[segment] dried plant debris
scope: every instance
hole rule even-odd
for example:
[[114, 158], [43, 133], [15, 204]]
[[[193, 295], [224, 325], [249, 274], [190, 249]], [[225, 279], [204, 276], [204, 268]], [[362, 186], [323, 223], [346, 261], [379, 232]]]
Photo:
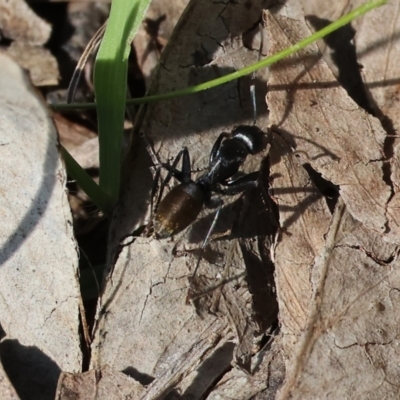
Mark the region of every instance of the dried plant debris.
[[7, 50], [7, 54], [13, 58], [21, 67], [28, 71], [32, 82], [36, 87], [45, 86], [57, 85], [59, 81], [59, 74], [58, 65], [56, 60], [49, 50], [46, 49], [41, 46], [36, 46], [30, 45], [20, 42], [13, 42]]
[[281, 398], [304, 398], [305, 395], [315, 399], [333, 392], [336, 398], [366, 396], [370, 394], [373, 398], [396, 398], [399, 394], [397, 385], [393, 385], [399, 372], [391, 360], [397, 359], [398, 323], [397, 285], [399, 284], [398, 269], [398, 250], [395, 245], [385, 244], [378, 235], [353, 219], [347, 211], [345, 205], [340, 201], [326, 237], [326, 246], [314, 263], [312, 275], [313, 292], [308, 323], [287, 366], [286, 384], [281, 391]]
[[0, 268], [0, 290], [2, 301], [0, 308], [1, 331], [5, 336], [0, 343], [2, 365], [22, 398], [42, 399], [53, 395], [60, 370], [79, 372], [82, 364], [79, 329], [80, 322], [79, 309], [81, 302], [77, 277], [78, 259], [72, 232], [72, 219], [65, 188], [66, 178], [59, 155], [57, 134], [46, 107], [29, 82], [23, 71], [7, 56], [0, 54], [0, 62], [2, 69], [0, 76], [0, 108], [2, 112], [0, 123], [0, 148], [2, 152], [1, 185], [1, 209], [2, 219]]
[[[385, 132], [378, 120], [359, 108], [340, 86], [329, 82], [336, 82], [334, 76], [321, 58], [317, 47], [311, 45], [305, 50], [273, 66], [268, 84], [268, 102], [270, 106], [270, 123], [283, 134], [303, 160], [308, 163], [326, 179], [340, 187], [340, 193], [354, 217], [379, 232], [384, 233], [387, 225], [386, 205], [391, 194], [390, 188], [383, 179], [384, 144]], [[266, 13], [266, 23], [269, 28], [272, 53], [290, 45], [311, 34], [304, 22]]]
[[[398, 87], [399, 79], [398, 68], [400, 49], [400, 44], [398, 39], [399, 31], [397, 20], [399, 1], [390, 1], [383, 7], [377, 9], [331, 35], [324, 42], [324, 46], [320, 45], [323, 50], [324, 58], [350, 96], [363, 108], [379, 118], [387, 133], [383, 149], [386, 160], [384, 164], [384, 178], [392, 187], [393, 193], [387, 205], [387, 222], [386, 239], [394, 243], [398, 243], [400, 228], [399, 216], [397, 212], [399, 200], [399, 170], [398, 165], [399, 141], [398, 137], [399, 127], [399, 104]], [[303, 1], [309, 24], [318, 29], [324, 26], [332, 20], [349, 11], [349, 6], [348, 2], [334, 2], [327, 4], [322, 10], [318, 2]], [[360, 5], [361, 1], [354, 1], [350, 6], [355, 7]]]
[[271, 175], [273, 179], [271, 185], [271, 194], [278, 207], [281, 230], [281, 238], [275, 249], [274, 261], [276, 270], [275, 274], [279, 308], [279, 314], [282, 332], [284, 336], [285, 349], [290, 355], [292, 345], [296, 343], [307, 324], [310, 300], [312, 293], [312, 284], [310, 279], [311, 267], [325, 245], [325, 236], [331, 220], [331, 214], [323, 197], [313, 183], [288, 144], [278, 135], [274, 134], [270, 153], [271, 161]]
[[253, 369], [254, 373], [252, 375], [246, 374], [239, 369], [235, 368], [225, 373], [221, 378], [206, 399], [211, 400], [223, 399], [227, 400], [239, 398], [246, 399], [257, 399], [261, 400], [268, 399], [275, 399], [277, 391], [282, 385], [285, 375], [285, 370], [283, 356], [281, 349], [282, 345], [281, 340], [281, 336], [272, 337], [271, 343], [267, 344], [253, 359]]
[[[396, 364], [398, 335], [397, 299], [398, 239], [396, 217], [388, 204], [393, 191], [386, 166], [389, 159], [388, 144], [393, 133], [382, 114], [386, 107], [381, 103], [375, 117], [361, 109], [359, 103], [349, 97], [349, 90], [341, 88], [343, 76], [339, 75], [340, 85], [315, 48], [311, 47], [295, 56], [281, 62], [271, 69], [267, 99], [270, 111], [270, 123], [274, 133], [271, 150], [271, 195], [278, 208], [282, 236], [275, 248], [276, 285], [279, 304], [283, 351], [287, 358], [285, 383], [278, 391], [278, 398], [365, 398], [397, 398], [399, 394], [396, 378], [399, 372]], [[290, 1], [280, 15], [266, 13], [266, 21], [273, 52], [310, 35], [303, 19], [291, 14]], [[315, 178], [318, 173], [337, 186], [335, 214], [331, 217], [329, 199], [325, 199]], [[388, 38], [393, 36], [392, 25], [388, 24]], [[393, 90], [390, 80], [383, 85]], [[356, 28], [354, 39], [357, 44], [358, 32]], [[360, 21], [358, 27], [367, 27]], [[364, 66], [366, 73], [372, 71]]]
[[24, 0], [0, 1], [0, 28], [4, 37], [16, 41], [32, 45], [42, 45], [46, 43], [50, 37], [51, 32], [51, 28], [50, 24], [44, 21], [34, 13]]
[[29, 71], [30, 77], [35, 86], [41, 86], [56, 85], [59, 80], [59, 74], [57, 62], [55, 58], [48, 49], [46, 49], [42, 46], [49, 40], [51, 32], [51, 25], [35, 14], [25, 1], [21, 0], [12, 0], [10, 1], [0, 1], [0, 26], [1, 32], [4, 37], [13, 41], [10, 46], [1, 50], [11, 56], [20, 66]]
[[94, 131], [83, 125], [70, 120], [64, 117], [60, 114], [54, 114], [54, 121], [62, 144], [71, 154], [84, 169], [99, 168], [98, 153], [98, 145], [94, 144], [97, 139], [97, 135]]
[[62, 48], [69, 56], [71, 60], [78, 61], [87, 44], [102, 24], [106, 21], [109, 11], [109, 4], [98, 2], [69, 2], [67, 8], [67, 21], [72, 29], [72, 33], [68, 40], [63, 43]]
[[389, 2], [385, 6], [378, 9], [373, 15], [369, 14], [361, 21], [356, 21], [354, 25], [357, 32], [355, 43], [359, 61], [362, 66], [361, 73], [366, 86], [373, 109], [387, 131], [388, 136], [385, 142], [385, 154], [389, 163], [387, 180], [391, 183], [393, 192], [390, 201], [387, 206], [388, 224], [386, 239], [394, 243], [399, 243], [400, 231], [400, 217], [398, 212], [400, 200], [400, 169], [399, 165], [400, 153], [400, 142], [399, 138], [400, 124], [400, 103], [399, 88], [400, 78], [398, 68], [400, 60], [400, 27], [398, 23], [398, 8], [400, 3], [398, 0]]
[[59, 378], [55, 400], [62, 400], [71, 398], [88, 399], [92, 398], [114, 400], [125, 398], [137, 399], [141, 398], [145, 392], [145, 388], [135, 380], [126, 375], [121, 372], [113, 371], [110, 367], [106, 366], [100, 370], [93, 370], [80, 374], [62, 373]]
[[137, 62], [143, 75], [148, 83], [150, 83], [150, 77], [158, 62], [161, 54], [186, 6], [189, 0], [181, 0], [167, 3], [162, 0], [153, 0], [148, 9], [143, 23], [140, 27], [134, 39], [133, 44], [136, 54]]

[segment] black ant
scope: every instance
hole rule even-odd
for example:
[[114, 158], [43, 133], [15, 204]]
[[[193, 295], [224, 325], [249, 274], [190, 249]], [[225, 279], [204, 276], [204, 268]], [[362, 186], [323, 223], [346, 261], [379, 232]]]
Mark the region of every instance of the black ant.
[[[236, 195], [258, 185], [258, 173], [250, 173], [237, 178], [235, 177], [247, 156], [259, 153], [266, 148], [267, 140], [265, 133], [255, 125], [257, 117], [256, 112], [255, 81], [255, 71], [252, 76], [253, 83], [250, 88], [253, 108], [253, 125], [241, 125], [233, 129], [231, 133], [221, 133], [214, 144], [210, 154], [207, 172], [194, 181], [191, 177], [192, 172], [189, 152], [186, 147], [179, 152], [172, 165], [157, 163], [168, 170], [168, 174], [161, 187], [155, 209], [154, 230], [156, 237], [161, 238], [170, 237], [182, 231], [194, 222], [204, 206], [208, 208], [217, 208], [213, 221], [202, 243], [197, 263], [192, 276], [194, 277], [200, 264], [202, 252], [207, 245], [218, 219], [223, 203], [221, 195]], [[181, 183], [169, 191], [167, 195], [161, 199], [164, 188], [172, 175]], [[176, 168], [182, 157], [182, 167], [180, 171]], [[158, 159], [151, 147], [148, 145], [154, 159]], [[262, 45], [262, 40], [259, 55], [260, 60]], [[156, 180], [158, 180], [159, 168]]]
[[[196, 220], [203, 207], [212, 208], [217, 208], [213, 221], [202, 244], [197, 264], [193, 274], [194, 277], [201, 259], [201, 253], [208, 243], [209, 238], [215, 227], [221, 209], [223, 205], [223, 201], [220, 195], [235, 195], [257, 186], [257, 174], [251, 173], [235, 179], [236, 174], [248, 155], [255, 155], [266, 148], [266, 136], [263, 131], [254, 125], [242, 125], [234, 128], [231, 134], [225, 133], [220, 134], [211, 150], [208, 170], [195, 181], [190, 177], [192, 173], [189, 152], [186, 147], [179, 152], [172, 165], [166, 164], [160, 164], [169, 171], [165, 184], [173, 176], [181, 183], [173, 188], [169, 192], [159, 203], [155, 212], [154, 229], [157, 238], [167, 238], [182, 231]], [[176, 167], [182, 157], [182, 169], [177, 171]], [[163, 195], [161, 187], [159, 198]], [[214, 192], [218, 196], [213, 196]]]

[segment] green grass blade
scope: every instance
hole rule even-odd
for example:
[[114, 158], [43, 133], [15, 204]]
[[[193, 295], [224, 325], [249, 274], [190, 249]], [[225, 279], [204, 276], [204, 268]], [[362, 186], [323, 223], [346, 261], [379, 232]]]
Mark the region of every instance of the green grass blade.
[[127, 103], [133, 105], [154, 102], [191, 94], [206, 90], [223, 84], [250, 74], [258, 70], [269, 66], [289, 56], [344, 26], [368, 12], [387, 3], [387, 0], [375, 0], [364, 4], [345, 15], [313, 34], [297, 43], [279, 52], [256, 63], [229, 74], [207, 82], [180, 90], [163, 94], [128, 100]]
[[110, 203], [109, 208], [114, 206], [118, 199], [120, 182], [121, 149], [126, 100], [127, 76], [128, 59], [132, 40], [143, 18], [149, 4], [151, 0], [113, 0], [106, 30], [96, 60], [94, 71], [94, 82], [97, 110], [99, 135], [100, 159], [100, 187], [108, 196]]
[[[258, 62], [242, 69], [213, 80], [197, 85], [176, 91], [139, 98], [129, 99], [126, 103], [132, 105], [137, 105], [166, 100], [195, 93], [212, 88], [247, 75], [260, 69], [267, 67], [296, 52], [302, 49], [308, 45], [322, 38], [374, 9], [387, 3], [387, 0], [374, 0], [364, 4], [330, 24], [301, 41], [296, 44]], [[55, 110], [88, 109], [95, 109], [94, 103], [82, 103], [80, 104], [56, 104], [50, 106]]]
[[112, 210], [108, 208], [110, 201], [107, 196], [96, 183], [88, 174], [75, 160], [65, 148], [61, 145], [61, 153], [63, 157], [65, 162], [68, 175], [72, 178], [77, 181], [82, 190], [86, 193], [96, 206], [106, 215], [111, 215]]

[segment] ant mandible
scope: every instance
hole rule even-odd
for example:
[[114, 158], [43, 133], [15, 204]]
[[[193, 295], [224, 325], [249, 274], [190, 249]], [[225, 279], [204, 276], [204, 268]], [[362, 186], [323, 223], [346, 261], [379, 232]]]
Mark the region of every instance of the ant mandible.
[[[180, 184], [171, 189], [167, 195], [160, 201], [155, 213], [154, 231], [157, 238], [167, 238], [182, 231], [196, 220], [203, 207], [212, 208], [217, 208], [213, 221], [202, 244], [200, 252], [204, 250], [215, 227], [223, 202], [220, 195], [235, 195], [257, 186], [257, 174], [251, 173], [234, 180], [234, 175], [236, 174], [248, 155], [260, 153], [266, 146], [266, 136], [263, 131], [254, 125], [242, 125], [234, 128], [231, 134], [225, 133], [220, 134], [211, 150], [208, 170], [195, 181], [191, 177], [191, 165], [189, 152], [186, 147], [179, 152], [172, 165], [162, 164], [169, 172], [166, 181], [172, 176], [179, 180]], [[180, 171], [176, 167], [182, 157], [182, 168]], [[194, 276], [199, 265], [201, 257], [201, 252], [193, 275]], [[214, 192], [218, 196], [213, 196]]]

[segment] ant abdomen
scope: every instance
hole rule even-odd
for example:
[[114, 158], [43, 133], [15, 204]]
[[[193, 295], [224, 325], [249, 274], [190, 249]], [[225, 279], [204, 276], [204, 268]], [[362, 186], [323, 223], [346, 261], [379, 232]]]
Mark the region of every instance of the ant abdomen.
[[182, 183], [173, 188], [163, 199], [160, 203], [155, 217], [154, 226], [156, 237], [161, 238], [167, 238], [175, 234], [180, 232], [190, 225], [197, 217], [202, 209], [204, 203], [205, 193], [203, 189], [199, 185], [192, 181], [188, 182]]

